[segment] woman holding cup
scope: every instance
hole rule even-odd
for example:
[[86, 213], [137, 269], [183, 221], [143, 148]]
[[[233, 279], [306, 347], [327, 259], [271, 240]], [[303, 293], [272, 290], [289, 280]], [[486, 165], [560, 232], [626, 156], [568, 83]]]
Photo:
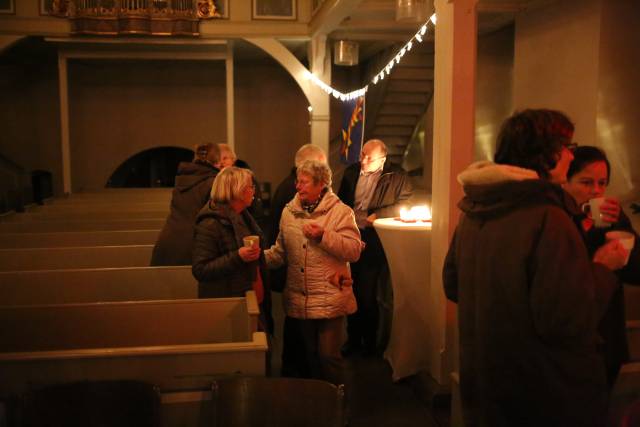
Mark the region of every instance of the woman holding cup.
[[261, 230], [247, 209], [251, 205], [254, 195], [253, 175], [250, 170], [234, 167], [227, 167], [218, 174], [211, 187], [211, 199], [202, 209], [198, 215], [195, 226], [192, 271], [195, 278], [199, 281], [198, 292], [200, 298], [232, 297], [243, 297], [248, 290], [254, 290], [263, 313], [270, 319], [270, 294], [266, 278], [266, 269], [260, 246], [264, 241]]
[[343, 362], [340, 350], [344, 340], [344, 324], [346, 316], [356, 311], [356, 301], [351, 286], [349, 263], [358, 261], [361, 250], [361, 242], [353, 211], [331, 191], [331, 171], [326, 164], [315, 160], [308, 160], [299, 165], [296, 172], [296, 195], [284, 208], [280, 222], [280, 230], [275, 244], [264, 253], [269, 268], [278, 268], [283, 265], [287, 265], [287, 280], [283, 291], [284, 307], [291, 324], [301, 339], [295, 342], [303, 348], [293, 353], [305, 355], [305, 360], [300, 364], [310, 371], [310, 376], [339, 384], [345, 383]]
[[[580, 146], [574, 152], [574, 157], [567, 174], [567, 181], [563, 187], [583, 209], [584, 215], [577, 218], [584, 235], [587, 248], [592, 256], [599, 247], [616, 239], [628, 253], [626, 266], [616, 272], [621, 281], [631, 284], [640, 284], [640, 249], [637, 242], [637, 234], [632, 227], [629, 219], [621, 208], [617, 199], [604, 196], [610, 177], [610, 164], [605, 153], [597, 147], [589, 146]], [[614, 385], [620, 366], [629, 359], [626, 335], [623, 286], [619, 286], [613, 295], [607, 310], [599, 326], [600, 332], [604, 341], [603, 350], [607, 371], [607, 377], [610, 387]]]

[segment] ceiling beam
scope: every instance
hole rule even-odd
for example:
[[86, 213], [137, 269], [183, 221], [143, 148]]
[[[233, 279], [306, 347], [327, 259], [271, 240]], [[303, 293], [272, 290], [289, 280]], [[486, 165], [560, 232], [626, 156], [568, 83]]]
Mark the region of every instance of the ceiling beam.
[[351, 14], [363, 0], [325, 0], [318, 11], [313, 16], [309, 24], [309, 33], [312, 38], [318, 34], [328, 34], [336, 29], [346, 17], [350, 16]]

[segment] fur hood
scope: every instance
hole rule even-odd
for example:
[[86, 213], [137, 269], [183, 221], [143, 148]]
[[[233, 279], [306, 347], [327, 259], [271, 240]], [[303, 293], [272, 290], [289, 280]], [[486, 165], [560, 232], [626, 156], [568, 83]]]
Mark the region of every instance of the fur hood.
[[579, 215], [579, 210], [573, 198], [559, 186], [548, 181], [539, 178], [535, 171], [510, 165], [497, 164], [488, 161], [474, 162], [458, 176], [458, 180], [463, 186], [465, 197], [459, 202], [458, 207], [467, 215], [472, 218], [487, 219], [499, 216], [514, 209], [525, 207], [529, 205], [546, 204], [556, 205], [564, 209], [571, 215]]

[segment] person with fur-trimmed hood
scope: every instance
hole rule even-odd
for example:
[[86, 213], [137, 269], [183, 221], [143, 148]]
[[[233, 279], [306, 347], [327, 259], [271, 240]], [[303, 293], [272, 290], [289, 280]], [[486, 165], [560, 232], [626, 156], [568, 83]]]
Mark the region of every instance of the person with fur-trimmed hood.
[[622, 267], [626, 253], [617, 241], [604, 246], [590, 258], [581, 235], [572, 218], [577, 208], [574, 201], [561, 187], [572, 159], [574, 125], [563, 113], [550, 110], [526, 110], [515, 114], [503, 124], [498, 140], [495, 163], [485, 161], [472, 164], [457, 177], [466, 194], [458, 206], [463, 213], [454, 234], [444, 265], [443, 278], [446, 297], [458, 304], [460, 339], [460, 384], [463, 418], [467, 427], [556, 426], [603, 426], [606, 418], [607, 392], [604, 362], [598, 350], [599, 340], [597, 325], [617, 284], [613, 271]]

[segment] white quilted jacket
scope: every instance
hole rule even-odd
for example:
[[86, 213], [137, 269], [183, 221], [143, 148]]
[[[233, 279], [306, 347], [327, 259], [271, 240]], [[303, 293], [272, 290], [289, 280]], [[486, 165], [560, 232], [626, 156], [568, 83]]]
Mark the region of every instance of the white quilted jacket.
[[[280, 223], [280, 231], [275, 245], [265, 252], [266, 261], [269, 268], [277, 268], [287, 263], [287, 280], [283, 295], [285, 309], [288, 316], [300, 319], [334, 318], [356, 312], [357, 305], [351, 286], [339, 289], [328, 281], [337, 271], [349, 275], [349, 263], [359, 260], [361, 249], [360, 233], [356, 225], [353, 211], [330, 190], [324, 196], [318, 207], [310, 214], [303, 210], [297, 194], [284, 208]], [[325, 228], [322, 240], [318, 243], [305, 237], [301, 227], [307, 222], [314, 222]]]

